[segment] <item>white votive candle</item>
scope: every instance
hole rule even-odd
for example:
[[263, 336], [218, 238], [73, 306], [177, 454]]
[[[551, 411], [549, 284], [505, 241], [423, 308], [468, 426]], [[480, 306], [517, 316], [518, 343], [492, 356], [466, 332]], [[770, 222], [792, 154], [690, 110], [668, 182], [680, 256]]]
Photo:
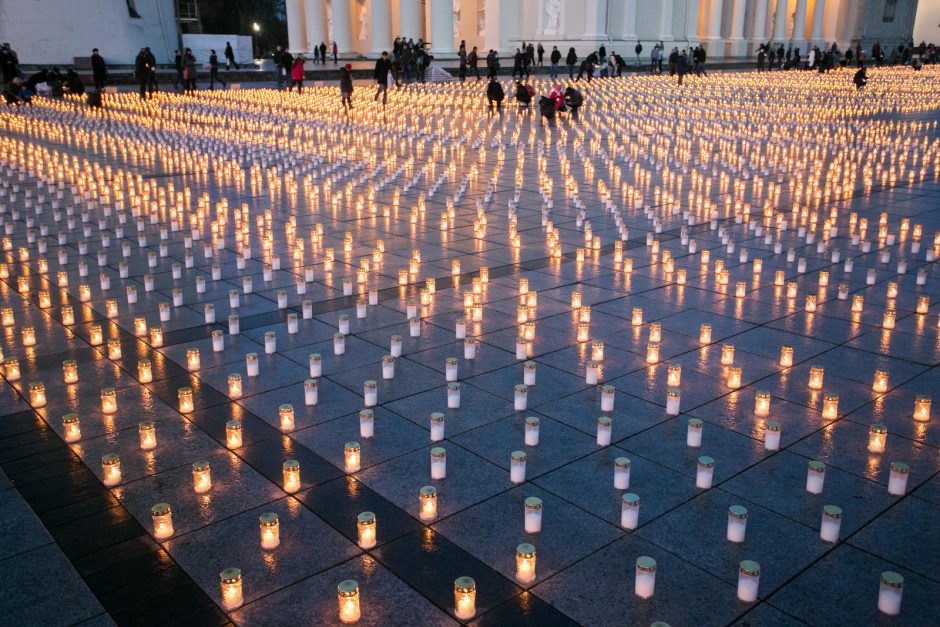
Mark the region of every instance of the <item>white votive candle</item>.
[[622, 498], [621, 503], [621, 526], [625, 529], [632, 530], [637, 528], [640, 504], [640, 497], [634, 493], [625, 493]]
[[890, 466], [888, 489], [889, 494], [896, 496], [905, 496], [906, 490], [910, 469], [908, 465], [902, 462], [892, 462]]
[[893, 616], [900, 613], [903, 591], [904, 577], [898, 573], [891, 571], [886, 571], [881, 573], [879, 593], [877, 606], [879, 611], [885, 614]]
[[445, 361], [445, 381], [450, 382], [458, 380], [458, 360], [455, 358], [447, 358]]
[[620, 490], [625, 490], [629, 488], [632, 462], [629, 458], [621, 456], [614, 459], [614, 488]]
[[608, 412], [612, 412], [614, 409], [616, 389], [611, 385], [606, 384], [601, 387], [601, 411]]
[[527, 387], [523, 384], [517, 384], [514, 388], [514, 411], [524, 411], [527, 407]]
[[361, 409], [359, 414], [360, 438], [369, 439], [374, 436], [374, 414], [372, 409]]
[[596, 442], [598, 446], [610, 446], [612, 435], [612, 419], [608, 416], [600, 416], [597, 420]]
[[806, 485], [805, 487], [807, 492], [813, 494], [821, 494], [823, 490], [825, 477], [826, 467], [823, 462], [817, 460], [813, 460], [808, 463]]
[[649, 599], [654, 595], [656, 571], [657, 565], [654, 558], [647, 556], [641, 556], [637, 558], [635, 568], [635, 595], [644, 599]]
[[689, 418], [687, 425], [687, 447], [700, 448], [702, 443], [703, 429], [704, 425], [703, 421], [697, 418]]
[[823, 541], [834, 543], [838, 542], [839, 538], [842, 516], [843, 514], [842, 509], [834, 505], [827, 505], [823, 507], [820, 531], [820, 536]]
[[430, 416], [430, 438], [432, 442], [438, 442], [443, 440], [445, 436], [445, 415], [440, 412], [433, 412]]
[[696, 487], [703, 489], [711, 489], [714, 470], [715, 460], [708, 456], [700, 456], [697, 461]]
[[435, 480], [441, 480], [446, 478], [446, 452], [444, 448], [440, 447], [433, 447], [430, 452], [431, 478]]
[[526, 361], [523, 365], [523, 383], [527, 386], [534, 386], [536, 383], [536, 362], [532, 361]]
[[768, 421], [765, 426], [764, 433], [764, 442], [765, 450], [771, 451], [775, 451], [780, 448], [781, 434], [781, 423], [776, 421]]
[[525, 417], [524, 424], [524, 441], [526, 446], [537, 446], [539, 442], [540, 419], [534, 416]]
[[514, 451], [511, 453], [510, 466], [510, 481], [515, 484], [521, 483], [525, 481], [526, 467], [526, 453], [523, 451]]
[[363, 383], [364, 403], [365, 407], [374, 407], [377, 403], [377, 385], [375, 381], [371, 380], [368, 380]]
[[460, 406], [461, 387], [459, 382], [452, 382], [447, 384], [447, 409], [458, 409]]
[[524, 502], [524, 527], [526, 533], [537, 533], [541, 531], [542, 523], [542, 517], [543, 503], [541, 499], [533, 496], [534, 497], [527, 497]]
[[737, 596], [739, 600], [750, 603], [756, 601], [758, 592], [759, 582], [761, 569], [757, 562], [750, 560], [743, 560], [739, 566], [739, 574], [737, 590]]
[[666, 405], [666, 415], [676, 416], [680, 414], [681, 394], [679, 388], [670, 388], [667, 390]]
[[748, 511], [745, 507], [738, 505], [731, 505], [728, 510], [728, 517], [727, 524], [726, 539], [731, 542], [738, 543], [744, 542], [746, 534]]

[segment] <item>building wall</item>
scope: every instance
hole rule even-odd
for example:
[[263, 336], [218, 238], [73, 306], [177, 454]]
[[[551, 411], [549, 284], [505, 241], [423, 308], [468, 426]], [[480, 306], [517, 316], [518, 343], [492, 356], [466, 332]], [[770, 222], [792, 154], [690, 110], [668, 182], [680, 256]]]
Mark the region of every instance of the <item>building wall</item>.
[[11, 43], [23, 64], [60, 65], [71, 64], [76, 56], [89, 57], [93, 48], [98, 47], [105, 60], [112, 64], [131, 64], [141, 47], [149, 46], [160, 63], [171, 62], [178, 43], [174, 4], [174, 0], [135, 0], [136, 8], [141, 18], [130, 18], [126, 0], [0, 0], [0, 41]]
[[919, 44], [922, 41], [929, 43], [934, 43], [940, 45], [940, 11], [940, 2], [924, 0], [919, 3], [918, 9], [915, 21], [914, 34], [914, 41]]

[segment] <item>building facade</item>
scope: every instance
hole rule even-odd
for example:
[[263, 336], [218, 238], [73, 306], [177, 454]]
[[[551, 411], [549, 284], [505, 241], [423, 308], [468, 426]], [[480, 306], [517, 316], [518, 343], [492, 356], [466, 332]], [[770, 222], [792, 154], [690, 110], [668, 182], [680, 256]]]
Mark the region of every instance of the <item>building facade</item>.
[[919, 0], [286, 0], [290, 51], [307, 52], [322, 41], [337, 43], [340, 54], [374, 56], [391, 48], [394, 37], [422, 38], [430, 44], [432, 52], [445, 57], [455, 53], [462, 39], [470, 46], [510, 53], [523, 41], [539, 41], [548, 49], [557, 44], [562, 51], [573, 46], [580, 52], [602, 45], [632, 55], [637, 42], [644, 44], [644, 55], [660, 40], [668, 47], [704, 44], [712, 57], [751, 57], [760, 43], [770, 41], [788, 44], [806, 51], [808, 45], [838, 43], [841, 48], [858, 43], [867, 48], [877, 40], [885, 47], [910, 41]]

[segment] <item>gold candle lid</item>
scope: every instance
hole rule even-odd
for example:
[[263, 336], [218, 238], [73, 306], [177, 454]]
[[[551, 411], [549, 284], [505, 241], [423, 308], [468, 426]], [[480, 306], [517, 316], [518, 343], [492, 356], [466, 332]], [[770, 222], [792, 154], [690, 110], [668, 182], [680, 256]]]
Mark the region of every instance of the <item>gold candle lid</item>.
[[445, 415], [441, 412], [432, 412], [430, 416], [431, 422], [445, 422]]
[[728, 510], [729, 516], [733, 518], [745, 520], [748, 516], [748, 511], [745, 507], [738, 505], [731, 505]]
[[144, 431], [149, 430], [153, 430], [156, 424], [151, 420], [145, 420], [138, 423], [139, 430]]
[[524, 507], [527, 509], [542, 509], [543, 505], [542, 499], [533, 496], [531, 497], [527, 497], [524, 502]]
[[843, 514], [842, 509], [837, 506], [833, 505], [827, 505], [823, 507], [823, 516], [830, 518], [837, 519], [841, 518]]
[[368, 380], [364, 382], [364, 387], [368, 389], [372, 389], [377, 387], [376, 381], [372, 380]]
[[73, 424], [79, 422], [79, 416], [75, 413], [70, 413], [63, 415], [62, 419], [63, 425]]
[[697, 461], [700, 466], [708, 467], [712, 467], [715, 465], [715, 461], [712, 457], [708, 456], [700, 456]]
[[636, 561], [636, 566], [638, 570], [651, 573], [656, 571], [657, 565], [656, 560], [649, 556], [639, 556]]
[[632, 463], [630, 459], [624, 456], [619, 457], [615, 458], [614, 463], [615, 467], [625, 469], [630, 468]]
[[193, 463], [192, 468], [194, 472], [204, 472], [210, 468], [210, 462], [205, 460], [201, 460]]
[[360, 410], [359, 415], [360, 420], [372, 420], [374, 414], [373, 410], [367, 408]]
[[808, 463], [808, 470], [815, 472], [825, 472], [826, 468], [824, 462], [817, 460], [813, 460]]
[[220, 572], [220, 581], [224, 584], [230, 584], [239, 583], [241, 580], [241, 571], [237, 568], [226, 568]]
[[899, 588], [903, 587], [904, 581], [904, 577], [898, 573], [893, 571], [885, 571], [881, 573], [880, 581], [883, 585], [894, 588]]
[[688, 421], [688, 427], [694, 429], [703, 429], [704, 423], [701, 419], [695, 418], [690, 418]]
[[456, 579], [454, 584], [455, 592], [466, 593], [474, 592], [476, 589], [476, 585], [474, 579], [468, 576], [461, 576]]
[[871, 426], [870, 431], [871, 433], [882, 434], [887, 434], [887, 428], [884, 424], [878, 423]]
[[517, 451], [511, 451], [511, 460], [515, 462], [524, 462], [526, 459], [526, 453], [523, 451]]
[[427, 499], [436, 497], [437, 493], [437, 489], [433, 486], [424, 486], [420, 489], [419, 493], [421, 497]]
[[531, 558], [535, 557], [536, 553], [536, 549], [532, 544], [526, 543], [522, 543], [517, 546], [517, 556], [525, 558]]
[[908, 464], [901, 462], [892, 462], [890, 465], [890, 470], [897, 473], [906, 474], [910, 472], [910, 468]]
[[111, 454], [107, 454], [101, 457], [101, 461], [102, 465], [106, 466], [115, 465], [120, 463], [120, 459], [118, 455], [113, 453]]
[[346, 597], [350, 597], [354, 596], [359, 592], [358, 583], [354, 580], [344, 580], [338, 584], [337, 589], [339, 596]]
[[273, 512], [267, 512], [261, 514], [259, 518], [260, 526], [265, 527], [273, 527], [278, 525], [278, 515]]
[[446, 456], [446, 450], [442, 447], [435, 447], [430, 450], [431, 457], [436, 458], [442, 458]]
[[300, 466], [299, 461], [295, 460], [285, 460], [282, 465], [283, 470], [299, 470]]
[[768, 421], [765, 426], [766, 430], [770, 431], [774, 431], [778, 432], [781, 431], [781, 423], [777, 421]]
[[155, 504], [151, 507], [151, 512], [152, 516], [163, 516], [171, 513], [171, 506], [167, 503], [162, 502]]
[[241, 430], [242, 424], [240, 420], [231, 420], [226, 422], [226, 430]]
[[359, 514], [357, 518], [358, 523], [365, 525], [374, 525], [376, 522], [376, 516], [374, 512], [368, 511], [364, 511]]
[[539, 418], [535, 416], [527, 416], [524, 421], [525, 425], [530, 426], [539, 426], [540, 422]]
[[351, 441], [344, 444], [344, 450], [347, 452], [356, 452], [360, 451], [360, 443], [355, 441]]
[[604, 427], [608, 427], [612, 426], [612, 422], [613, 422], [611, 418], [607, 416], [602, 416], [597, 419], [598, 426]]
[[625, 493], [622, 498], [623, 504], [627, 506], [634, 507], [639, 506], [640, 500], [639, 494], [631, 493]]
[[750, 560], [745, 560], [740, 562], [739, 567], [741, 573], [753, 577], [760, 576], [761, 569], [760, 565], [756, 561]]

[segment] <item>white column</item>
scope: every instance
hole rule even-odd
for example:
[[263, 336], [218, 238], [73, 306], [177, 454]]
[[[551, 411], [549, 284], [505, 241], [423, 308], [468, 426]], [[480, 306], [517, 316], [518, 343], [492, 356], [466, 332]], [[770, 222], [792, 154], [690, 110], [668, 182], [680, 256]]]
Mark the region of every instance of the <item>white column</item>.
[[429, 0], [430, 4], [431, 21], [430, 36], [432, 47], [430, 53], [434, 54], [454, 52], [453, 22], [453, 5], [452, 0]]
[[[338, 53], [349, 53], [352, 48], [352, 39], [350, 21], [350, 8], [348, 0], [330, 0], [332, 22], [333, 36], [338, 48]], [[333, 42], [327, 42], [328, 48], [328, 55]]]
[[797, 0], [793, 31], [791, 35], [791, 42], [794, 48], [799, 48], [801, 57], [805, 58], [807, 50], [806, 49], [805, 26], [806, 22], [807, 0]]
[[729, 40], [729, 56], [734, 57], [740, 57], [745, 55], [746, 51], [746, 42], [744, 38], [744, 24], [746, 7], [745, 0], [734, 0], [732, 12], [731, 30]]
[[370, 0], [371, 54], [379, 55], [384, 51], [391, 53], [392, 42], [391, 31], [390, 0]]
[[622, 29], [622, 38], [632, 44], [637, 40], [636, 25], [636, 20], [637, 0], [624, 0], [624, 9]]
[[820, 46], [821, 49], [825, 47], [822, 37], [823, 18], [825, 7], [825, 0], [815, 0], [814, 5], [813, 18], [811, 34], [811, 38], [812, 42]]
[[774, 25], [772, 38], [775, 45], [779, 46], [780, 43], [784, 43], [786, 39], [787, 9], [788, 0], [776, 0], [774, 18]]
[[751, 39], [753, 46], [754, 51], [766, 41], [766, 31], [767, 13], [769, 0], [757, 0], [755, 7], [754, 18], [754, 24], [750, 39]]
[[659, 40], [665, 42], [675, 41], [672, 30], [672, 25], [674, 10], [674, 0], [661, 0], [662, 9], [660, 15]]
[[288, 31], [288, 50], [295, 53], [306, 51], [306, 37], [303, 4], [303, 0], [286, 0], [285, 6]]
[[606, 31], [607, 23], [607, 0], [584, 0], [585, 27], [585, 31], [581, 38], [588, 40], [599, 41], [608, 40]]
[[707, 45], [707, 52], [709, 56], [714, 57], [719, 56], [719, 51], [723, 49], [722, 43], [721, 32], [723, 5], [723, 0], [711, 0], [707, 17], [707, 37], [703, 39], [711, 45]]
[[[685, 35], [689, 46], [693, 47], [699, 43], [698, 21], [699, 15], [699, 0], [687, 0], [687, 8], [685, 28]], [[668, 57], [670, 50], [665, 50], [665, 53]]]
[[420, 0], [399, 0], [399, 20], [400, 24], [399, 31], [396, 35], [401, 35], [407, 39], [410, 38], [417, 42], [423, 35], [421, 24], [421, 5]]
[[315, 46], [319, 46], [320, 42], [325, 42], [327, 37], [326, 32], [325, 10], [323, 0], [304, 0], [304, 9], [306, 33], [307, 51], [312, 52]]

